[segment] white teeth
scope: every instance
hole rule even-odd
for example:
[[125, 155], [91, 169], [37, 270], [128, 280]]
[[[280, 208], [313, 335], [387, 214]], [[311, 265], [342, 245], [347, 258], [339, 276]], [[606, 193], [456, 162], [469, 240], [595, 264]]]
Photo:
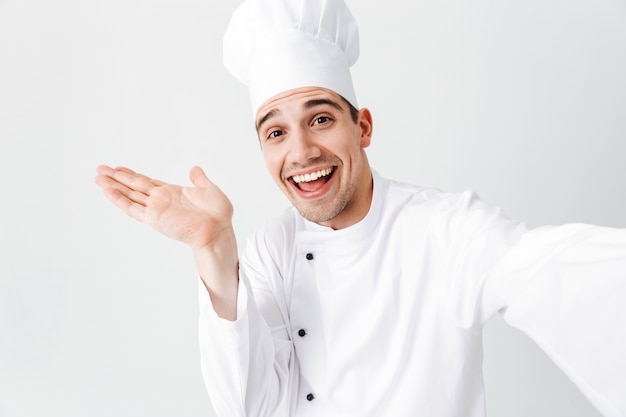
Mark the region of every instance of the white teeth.
[[297, 183], [314, 181], [324, 176], [328, 176], [332, 172], [332, 168], [329, 167], [318, 171], [307, 174], [301, 175], [296, 175], [292, 177], [294, 182]]

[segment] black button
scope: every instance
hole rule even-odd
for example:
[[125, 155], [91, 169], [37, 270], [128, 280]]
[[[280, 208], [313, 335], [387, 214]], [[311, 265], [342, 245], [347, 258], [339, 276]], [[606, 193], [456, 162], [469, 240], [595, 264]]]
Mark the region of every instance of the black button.
[[298, 334], [300, 337], [304, 337], [306, 335], [306, 331], [304, 329], [300, 329], [298, 332]]
[[306, 255], [306, 259], [309, 260], [309, 261], [314, 259], [314, 255], [311, 253], [307, 253]]
[[313, 394], [312, 393], [308, 393], [310, 394], [307, 394], [306, 398], [308, 401], [312, 401], [315, 398]]

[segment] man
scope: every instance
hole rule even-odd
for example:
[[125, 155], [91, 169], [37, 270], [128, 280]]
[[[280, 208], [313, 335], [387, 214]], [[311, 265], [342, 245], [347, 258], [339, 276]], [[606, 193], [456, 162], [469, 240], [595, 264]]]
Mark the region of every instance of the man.
[[123, 168], [99, 167], [96, 179], [107, 197], [127, 214], [192, 247], [202, 284], [201, 292], [200, 339], [203, 375], [214, 407], [223, 416], [481, 416], [485, 415], [482, 379], [482, 325], [496, 312], [532, 337], [573, 380], [605, 416], [626, 415], [624, 299], [626, 292], [626, 231], [583, 225], [531, 229], [509, 218], [471, 193], [453, 194], [397, 183], [381, 177], [370, 168], [365, 150], [372, 140], [372, 116], [366, 108], [358, 109], [349, 70], [358, 56], [358, 36], [355, 22], [342, 0], [248, 0], [235, 12], [224, 40], [225, 64], [234, 75], [248, 85], [257, 129], [267, 169], [294, 207], [266, 224], [250, 239], [240, 261], [232, 221], [233, 209], [228, 199], [197, 166], [190, 173], [193, 189], [170, 185]]

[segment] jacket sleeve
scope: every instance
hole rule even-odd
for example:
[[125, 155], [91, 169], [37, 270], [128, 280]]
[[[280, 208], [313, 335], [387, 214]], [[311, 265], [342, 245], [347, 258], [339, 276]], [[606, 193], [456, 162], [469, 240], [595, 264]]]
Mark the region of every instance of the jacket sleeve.
[[[491, 304], [490, 308], [498, 308], [506, 322], [522, 331], [535, 341], [574, 382], [603, 415], [610, 417], [626, 416], [626, 230], [606, 228], [580, 224], [572, 224], [556, 227], [543, 227], [527, 232], [518, 245], [494, 270], [488, 280], [485, 301]], [[510, 293], [509, 287], [520, 287], [516, 294]], [[515, 283], [524, 280], [524, 286]]]
[[290, 405], [288, 388], [295, 377], [292, 362], [292, 347], [282, 312], [284, 301], [276, 297], [276, 286], [282, 283], [279, 272], [270, 259], [266, 246], [251, 240], [240, 264], [240, 279], [237, 306], [237, 319], [233, 322], [218, 318], [204, 285], [200, 282], [199, 294], [200, 302], [199, 337], [202, 375], [213, 406], [219, 416], [286, 416]]
[[499, 312], [507, 323], [521, 330], [538, 344], [581, 390], [603, 415], [610, 417], [626, 416], [626, 230], [579, 224], [547, 226], [529, 230], [523, 224], [509, 220], [499, 210], [480, 201], [474, 193], [468, 193], [445, 209], [450, 213], [441, 229], [445, 232], [451, 260], [447, 275], [451, 286], [450, 306], [457, 322], [464, 326], [482, 325], [492, 315]]

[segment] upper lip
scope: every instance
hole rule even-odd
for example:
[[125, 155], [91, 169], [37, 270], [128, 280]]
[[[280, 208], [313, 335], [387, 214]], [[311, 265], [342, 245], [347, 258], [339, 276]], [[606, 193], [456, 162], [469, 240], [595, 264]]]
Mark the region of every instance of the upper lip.
[[310, 174], [330, 168], [332, 170], [335, 168], [332, 166], [326, 165], [328, 166], [323, 166], [312, 168], [307, 168], [306, 170], [300, 171], [292, 172], [287, 175], [284, 175], [284, 178], [288, 180], [292, 179], [295, 176]]

